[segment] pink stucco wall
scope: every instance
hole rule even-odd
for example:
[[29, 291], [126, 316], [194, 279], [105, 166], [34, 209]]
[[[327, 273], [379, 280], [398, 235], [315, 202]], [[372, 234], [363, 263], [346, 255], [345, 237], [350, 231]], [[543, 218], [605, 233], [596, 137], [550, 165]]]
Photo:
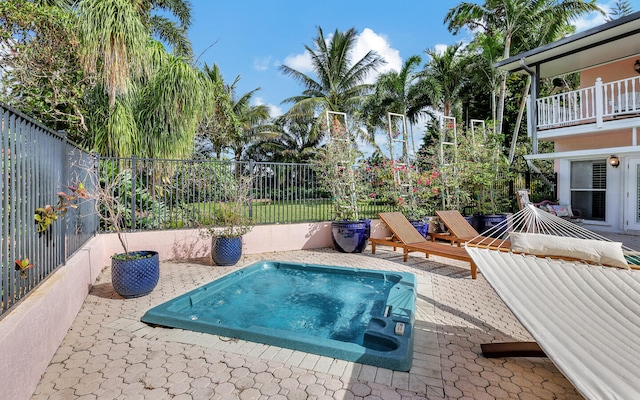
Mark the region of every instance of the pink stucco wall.
[[597, 78], [600, 77], [603, 83], [634, 77], [638, 75], [634, 69], [634, 64], [638, 56], [633, 56], [625, 59], [609, 63], [585, 70], [580, 72], [580, 88], [594, 86]]
[[98, 237], [93, 239], [85, 246], [65, 265], [61, 267], [11, 311], [0, 322], [0, 376], [2, 377], [0, 387], [0, 399], [8, 399], [17, 400], [30, 398], [47, 366], [66, 334], [84, 301], [92, 284], [104, 266], [105, 255], [102, 251], [102, 239]]
[[[104, 267], [110, 265], [110, 255], [122, 251], [115, 234], [103, 234], [92, 239], [68, 261], [66, 265], [60, 268], [0, 321], [0, 399], [22, 400], [30, 398], [43, 374], [81, 307], [93, 283]], [[258, 226], [245, 236], [243, 250], [248, 254], [331, 247], [330, 222]], [[130, 249], [158, 250], [162, 260], [195, 258], [209, 256], [212, 239], [201, 238], [197, 230], [169, 231], [132, 233], [126, 235]], [[378, 221], [372, 221], [372, 237], [383, 237], [389, 234], [387, 228]]]
[[624, 130], [609, 131], [601, 132], [597, 131], [589, 134], [588, 140], [585, 140], [585, 136], [581, 135], [580, 136], [564, 138], [555, 140], [555, 151], [558, 152], [599, 148], [613, 147], [632, 146], [632, 137], [630, 129], [626, 129]]
[[[243, 252], [250, 254], [330, 247], [332, 247], [330, 222], [255, 226], [249, 233], [243, 236]], [[211, 249], [211, 238], [201, 237], [198, 230], [176, 230], [174, 231], [166, 231], [131, 233], [126, 235], [128, 245], [130, 250], [154, 250], [159, 252], [161, 260], [170, 260], [208, 257]], [[122, 248], [115, 234], [102, 235], [105, 241], [105, 254], [110, 255], [122, 252]], [[388, 236], [389, 232], [385, 225], [377, 220], [373, 220], [371, 237], [381, 237]], [[110, 262], [107, 258], [106, 263]]]

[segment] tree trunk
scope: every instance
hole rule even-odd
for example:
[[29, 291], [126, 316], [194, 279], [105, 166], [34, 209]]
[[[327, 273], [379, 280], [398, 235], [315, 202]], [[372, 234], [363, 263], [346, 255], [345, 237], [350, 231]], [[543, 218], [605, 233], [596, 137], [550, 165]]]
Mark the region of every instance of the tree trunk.
[[[501, 134], [502, 130], [504, 111], [504, 106], [506, 94], [506, 89], [507, 73], [504, 71], [500, 71], [501, 77], [502, 75], [501, 81], [500, 92], [498, 101], [497, 120], [497, 134]], [[505, 47], [503, 55], [504, 60], [508, 58], [510, 54], [510, 49], [511, 37], [508, 33], [505, 39]]]
[[529, 76], [523, 92], [519, 111], [514, 130], [511, 143], [508, 161], [510, 165], [513, 161], [515, 154], [516, 144], [524, 112], [526, 106], [526, 102], [527, 94], [529, 91], [531, 84], [531, 77]]

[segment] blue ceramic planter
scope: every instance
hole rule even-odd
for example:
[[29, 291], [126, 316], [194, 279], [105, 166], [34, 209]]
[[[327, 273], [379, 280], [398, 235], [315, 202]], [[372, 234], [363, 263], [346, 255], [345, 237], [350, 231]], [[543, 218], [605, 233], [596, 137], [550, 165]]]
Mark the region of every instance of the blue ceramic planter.
[[213, 239], [212, 248], [212, 258], [215, 264], [221, 266], [226, 266], [235, 265], [240, 260], [242, 253], [242, 238], [238, 237], [226, 238], [221, 237]]
[[332, 239], [334, 247], [337, 250], [344, 253], [361, 253], [365, 248], [370, 235], [370, 220], [366, 219], [365, 220], [355, 221], [332, 221]]
[[[482, 227], [478, 232], [485, 232], [488, 230], [493, 228], [501, 223], [507, 219], [507, 214], [492, 214], [488, 215], [482, 215]], [[506, 225], [499, 229], [492, 231], [490, 235], [492, 237], [501, 237], [505, 233], [507, 229]]]
[[428, 231], [429, 226], [428, 222], [427, 222], [423, 220], [411, 220], [410, 222], [422, 236], [426, 238]]
[[159, 277], [159, 256], [157, 252], [153, 251], [139, 251], [128, 253], [134, 256], [148, 256], [144, 258], [124, 259], [112, 258], [112, 284], [116, 292], [121, 296], [125, 298], [132, 298], [144, 296], [152, 291], [158, 283]]

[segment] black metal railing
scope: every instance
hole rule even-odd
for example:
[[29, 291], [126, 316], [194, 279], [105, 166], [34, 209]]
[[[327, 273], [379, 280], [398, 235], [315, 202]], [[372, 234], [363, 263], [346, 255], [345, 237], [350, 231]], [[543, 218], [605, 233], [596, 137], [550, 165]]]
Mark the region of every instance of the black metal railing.
[[[97, 226], [92, 204], [86, 202], [77, 208], [68, 207], [62, 219], [63, 209], [56, 209], [59, 192], [64, 192], [73, 176], [79, 176], [84, 172], [77, 169], [77, 165], [86, 160], [89, 155], [67, 141], [66, 137], [47, 128], [20, 112], [0, 102], [0, 129], [2, 133], [0, 163], [2, 171], [0, 209], [1, 242], [0, 255], [2, 266], [0, 272], [0, 315], [19, 301], [59, 267], [95, 233]], [[37, 214], [51, 219], [38, 225], [33, 216]]]
[[[120, 186], [113, 191], [124, 208], [121, 225], [127, 230], [198, 228], [204, 226], [216, 225], [220, 215], [225, 210], [225, 204], [234, 194], [229, 193], [229, 188], [235, 188], [240, 179], [248, 182], [247, 195], [243, 202], [245, 215], [253, 225], [324, 221], [333, 219], [333, 203], [330, 195], [321, 188], [316, 167], [311, 164], [216, 160], [180, 160], [102, 157], [100, 161], [99, 178], [104, 185], [118, 177]], [[391, 206], [377, 203], [374, 199], [360, 201], [359, 207], [362, 218], [375, 218], [378, 212], [389, 210]], [[362, 187], [371, 186], [365, 175], [358, 186]], [[109, 230], [108, 226], [102, 225], [102, 230]]]

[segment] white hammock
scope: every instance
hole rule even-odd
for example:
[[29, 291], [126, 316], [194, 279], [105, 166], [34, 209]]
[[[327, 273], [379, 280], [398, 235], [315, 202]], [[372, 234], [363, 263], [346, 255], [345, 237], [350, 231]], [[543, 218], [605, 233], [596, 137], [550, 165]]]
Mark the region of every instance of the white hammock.
[[[521, 210], [514, 214], [508, 216], [506, 220], [484, 232], [479, 236], [473, 239], [467, 243], [467, 247], [479, 247], [497, 249], [505, 251], [509, 251], [510, 247], [509, 236], [509, 232], [530, 233], [535, 233], [565, 237], [600, 241], [605, 242], [612, 242], [610, 239], [587, 229], [576, 223], [561, 218], [537, 208], [531, 204], [527, 204]], [[622, 244], [621, 246], [624, 254], [628, 262], [633, 266], [640, 266], [640, 252], [632, 249]]]
[[[550, 234], [556, 236], [605, 241], [610, 240], [573, 223], [557, 217], [529, 205], [525, 207], [502, 224], [491, 229], [465, 247], [483, 275], [514, 314], [531, 334], [540, 347], [583, 396], [590, 399], [640, 399], [640, 380], [637, 375], [640, 365], [640, 272], [636, 271], [588, 264], [579, 260], [567, 261], [514, 253], [509, 250], [508, 232], [529, 232]], [[633, 256], [635, 251], [623, 246], [625, 257]]]

